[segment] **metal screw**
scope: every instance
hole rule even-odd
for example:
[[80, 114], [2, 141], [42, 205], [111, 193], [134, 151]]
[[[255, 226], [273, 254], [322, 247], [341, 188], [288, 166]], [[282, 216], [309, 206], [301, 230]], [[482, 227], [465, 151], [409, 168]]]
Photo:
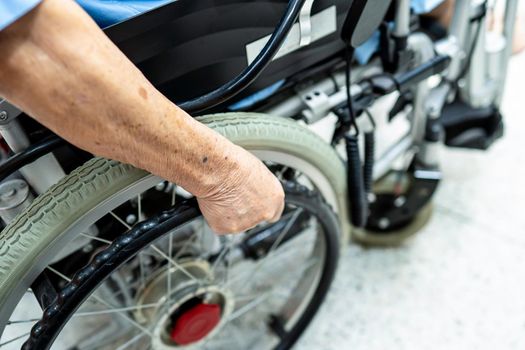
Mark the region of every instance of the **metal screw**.
[[165, 187], [165, 183], [163, 182], [160, 183], [155, 186], [155, 189], [158, 191], [163, 191]]
[[125, 220], [127, 224], [131, 225], [135, 223], [137, 219], [136, 215], [132, 214], [129, 214], [126, 218], [126, 220]]
[[396, 198], [394, 202], [394, 205], [399, 208], [400, 207], [402, 207], [406, 202], [406, 198], [403, 196], [399, 196], [401, 197]]
[[378, 225], [381, 229], [385, 229], [389, 227], [390, 223], [389, 219], [385, 218], [381, 218], [378, 223]]
[[6, 121], [8, 118], [8, 113], [5, 111], [0, 111], [0, 121]]

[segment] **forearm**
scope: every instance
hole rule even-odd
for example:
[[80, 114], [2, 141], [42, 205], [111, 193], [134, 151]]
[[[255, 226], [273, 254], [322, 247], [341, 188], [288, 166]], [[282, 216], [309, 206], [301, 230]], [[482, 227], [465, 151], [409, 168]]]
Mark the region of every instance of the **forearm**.
[[0, 47], [3, 53], [0, 57], [0, 94], [21, 108], [40, 122], [75, 145], [98, 155], [129, 163], [176, 182], [195, 194], [204, 196], [223, 175], [231, 172], [236, 168], [235, 149], [227, 140], [194, 120], [159, 93], [134, 66], [110, 41], [89, 17], [71, 0], [46, 0], [29, 14], [10, 27], [0, 33]]

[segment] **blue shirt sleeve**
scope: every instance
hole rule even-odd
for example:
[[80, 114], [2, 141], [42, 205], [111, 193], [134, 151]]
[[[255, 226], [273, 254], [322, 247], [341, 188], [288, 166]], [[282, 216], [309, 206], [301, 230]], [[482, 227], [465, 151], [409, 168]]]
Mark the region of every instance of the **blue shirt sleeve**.
[[417, 14], [422, 14], [430, 12], [435, 8], [440, 5], [443, 1], [444, 0], [411, 0], [411, 4], [413, 11]]
[[14, 22], [35, 7], [42, 0], [0, 0], [0, 30], [2, 30]]
[[100, 27], [104, 28], [110, 25], [117, 23], [155, 8], [177, 0], [116, 0], [112, 1], [94, 0], [76, 0], [78, 4], [84, 8], [99, 25]]

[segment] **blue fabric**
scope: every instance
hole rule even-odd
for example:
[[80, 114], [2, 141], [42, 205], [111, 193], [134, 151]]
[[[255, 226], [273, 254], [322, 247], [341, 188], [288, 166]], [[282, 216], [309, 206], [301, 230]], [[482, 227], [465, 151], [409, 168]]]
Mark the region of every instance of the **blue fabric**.
[[41, 0], [0, 0], [0, 30], [5, 28], [24, 15], [36, 6]]
[[[176, 0], [76, 0], [93, 18], [99, 25], [103, 28], [122, 21], [157, 7]], [[0, 30], [6, 27], [29, 11], [42, 0], [0, 0]], [[378, 49], [379, 45], [379, 34], [375, 33], [371, 38], [356, 50], [355, 57], [360, 64], [366, 64]], [[445, 0], [412, 0], [412, 8], [414, 12], [419, 14], [428, 12], [432, 10]]]
[[76, 0], [83, 7], [102, 28], [125, 20], [170, 2], [177, 1], [175, 0]]
[[228, 107], [230, 111], [237, 111], [242, 109], [246, 109], [274, 94], [276, 92], [283, 86], [286, 81], [283, 79], [251, 95], [232, 105]]
[[[355, 50], [355, 58], [358, 63], [362, 65], [366, 64], [379, 49], [380, 41], [380, 35], [377, 31], [371, 38]], [[417, 14], [422, 14], [427, 13], [431, 11], [443, 2], [445, 0], [411, 0], [412, 11]]]
[[[92, 17], [103, 28], [127, 19], [157, 7], [176, 0], [76, 0]], [[6, 27], [29, 11], [42, 0], [0, 0], [0, 30]], [[412, 8], [417, 13], [423, 13], [428, 12], [440, 4], [444, 0], [412, 0]], [[364, 46], [370, 50], [370, 44], [365, 43]]]
[[[175, 0], [76, 0], [92, 17], [102, 28], [122, 21]], [[35, 7], [42, 0], [0, 0], [0, 30], [2, 30]]]

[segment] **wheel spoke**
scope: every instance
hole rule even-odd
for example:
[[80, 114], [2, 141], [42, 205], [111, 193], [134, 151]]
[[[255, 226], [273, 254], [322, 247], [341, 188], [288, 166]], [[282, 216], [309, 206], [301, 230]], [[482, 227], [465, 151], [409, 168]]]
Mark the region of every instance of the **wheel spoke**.
[[140, 193], [137, 197], [137, 214], [138, 222], [140, 222], [144, 220], [143, 216], [142, 207], [142, 196]]
[[145, 280], [144, 261], [144, 257], [142, 252], [139, 252], [138, 254], [139, 266], [140, 284], [141, 288], [145, 286]]
[[278, 171], [277, 178], [278, 178], [282, 181], [286, 180], [284, 179], [284, 175], [290, 168], [286, 166], [283, 166], [279, 172]]
[[[218, 266], [226, 257], [231, 251], [231, 250], [236, 242], [236, 236], [230, 236], [232, 237], [224, 236], [229, 238], [229, 242], [227, 242], [224, 246], [219, 255], [213, 264], [211, 268], [211, 271], [210, 276], [213, 277]], [[227, 278], [229, 271], [228, 267], [227, 269], [226, 273], [226, 279], [225, 284], [227, 284]]]
[[189, 247], [190, 244], [195, 243], [195, 241], [197, 236], [195, 230], [191, 235], [184, 243], [181, 248], [179, 248], [177, 252], [173, 258], [173, 260], [177, 261], [188, 247]]
[[108, 240], [101, 238], [97, 236], [90, 235], [85, 233], [80, 233], [79, 235], [93, 240], [98, 241], [100, 242], [108, 245], [112, 244], [112, 242]]
[[[289, 245], [291, 246], [283, 246], [283, 248], [278, 251], [275, 252], [271, 257], [273, 261], [278, 260], [288, 255], [292, 251], [298, 248], [294, 245]], [[307, 246], [315, 241], [315, 238], [312, 238], [312, 239], [301, 241], [301, 247]]]
[[227, 322], [229, 322], [238, 318], [245, 314], [259, 305], [271, 296], [271, 292], [266, 292], [258, 297], [252, 301], [231, 314], [228, 318]]
[[2, 343], [0, 343], [0, 348], [11, 343], [21, 339], [29, 336], [30, 334], [30, 332], [28, 332], [21, 335], [11, 339]]
[[[136, 327], [143, 332], [148, 334], [151, 338], [152, 335], [150, 331], [139, 324], [125, 314], [121, 312], [115, 313], [121, 317], [122, 317], [128, 321]], [[88, 300], [93, 299], [101, 303], [107, 307], [112, 309], [116, 307], [112, 305], [111, 305], [96, 295], [93, 294], [89, 295]], [[56, 274], [68, 282], [71, 282], [71, 279], [57, 270], [51, 267], [52, 266], [47, 266], [47, 269]]]
[[140, 340], [145, 334], [143, 333], [139, 333], [133, 337], [125, 343], [119, 346], [116, 350], [121, 350], [128, 349], [130, 345]]
[[130, 230], [133, 228], [122, 219], [112, 211], [111, 211], [108, 213], [112, 216], [124, 226], [128, 229], [126, 230]]
[[[99, 316], [102, 315], [118, 313], [119, 312], [126, 312], [158, 307], [162, 304], [160, 303], [155, 303], [151, 304], [146, 304], [138, 306], [133, 306], [120, 308], [106, 309], [108, 310], [85, 311], [77, 312], [71, 317]], [[39, 320], [37, 317], [33, 319], [9, 321], [5, 324], [8, 325], [19, 324], [26, 323], [31, 323], [35, 322]]]
[[57, 270], [50, 266], [47, 266], [48, 271], [49, 270], [66, 281], [69, 282], [71, 282], [71, 279]]
[[198, 284], [202, 284], [202, 281], [199, 280], [193, 275], [189, 272], [184, 267], [179, 264], [173, 259], [165, 254], [161, 249], [152, 244], [151, 248], [158, 253], [161, 257], [165, 259], [176, 268], [178, 269], [188, 277]]
[[272, 245], [270, 249], [262, 260], [257, 262], [257, 263], [247, 280], [243, 284], [243, 288], [245, 289], [255, 277], [258, 271], [262, 268], [264, 264], [273, 253], [274, 251], [279, 245], [285, 237], [290, 229], [293, 225], [299, 216], [304, 210], [300, 208], [295, 211], [290, 220], [283, 229], [276, 240]]
[[159, 307], [162, 303], [155, 303], [151, 304], [146, 304], [138, 306], [134, 306], [118, 308], [114, 308], [105, 310], [89, 311], [84, 311], [75, 313], [72, 317], [98, 316], [102, 315], [133, 311], [146, 309], [151, 308]]
[[12, 320], [7, 321], [6, 326], [11, 325], [27, 323], [33, 323], [39, 320], [38, 318], [34, 318], [34, 319], [21, 320], [17, 320], [11, 321]]
[[[172, 290], [171, 291], [172, 285], [172, 277], [170, 272], [169, 263], [167, 266], [167, 298], [168, 310], [171, 306]], [[168, 238], [169, 239], [168, 246], [168, 256], [172, 257], [173, 256], [172, 252], [173, 248], [173, 240], [172, 242], [173, 237], [173, 233], [171, 232], [170, 231]]]
[[174, 184], [172, 184], [173, 186], [171, 193], [171, 206], [173, 207], [175, 205], [176, 199], [176, 190], [177, 186]]
[[[152, 244], [151, 249], [158, 253], [161, 257], [165, 259], [171, 264], [178, 269], [188, 277], [197, 283], [201, 284], [201, 282], [194, 276], [190, 273], [173, 259], [165, 254], [161, 249]], [[117, 215], [114, 212], [110, 211], [110, 214], [118, 221], [130, 230], [131, 226], [129, 225]], [[139, 255], [139, 264], [141, 267], [141, 278], [143, 278], [142, 257], [140, 252]], [[140, 201], [141, 196], [139, 194], [138, 199], [139, 197], [138, 203], [139, 203], [138, 207], [141, 208], [141, 199]], [[139, 208], [139, 212], [141, 212], [140, 210]]]

